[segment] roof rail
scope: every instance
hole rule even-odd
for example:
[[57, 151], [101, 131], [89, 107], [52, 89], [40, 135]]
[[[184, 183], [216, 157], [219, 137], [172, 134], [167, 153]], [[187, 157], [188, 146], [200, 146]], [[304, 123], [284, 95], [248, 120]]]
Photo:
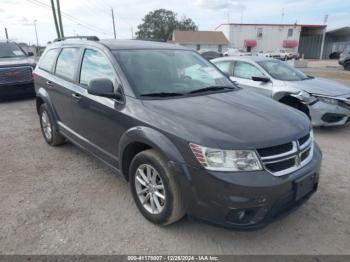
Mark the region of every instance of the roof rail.
[[96, 36], [68, 36], [70, 37], [66, 37], [58, 38], [54, 39], [53, 42], [57, 42], [62, 41], [69, 39], [84, 39], [94, 41], [99, 41], [99, 38]]

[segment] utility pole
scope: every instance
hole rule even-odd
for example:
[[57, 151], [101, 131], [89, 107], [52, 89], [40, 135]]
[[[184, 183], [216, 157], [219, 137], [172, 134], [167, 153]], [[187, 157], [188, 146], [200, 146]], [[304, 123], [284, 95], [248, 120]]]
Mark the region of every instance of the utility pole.
[[111, 12], [113, 25], [114, 39], [116, 39], [116, 31], [115, 24], [114, 13], [113, 8], [111, 8]]
[[5, 29], [5, 34], [7, 42], [9, 40], [8, 36], [8, 32], [6, 27]]
[[60, 4], [59, 0], [56, 0], [57, 4], [57, 12], [60, 29], [61, 35], [61, 39], [62, 38], [64, 37], [64, 33], [63, 29], [62, 20], [60, 6]]
[[39, 41], [38, 39], [37, 28], [36, 24], [37, 20], [34, 20], [33, 22], [35, 30], [36, 40], [36, 56], [38, 56], [39, 48]]
[[55, 25], [57, 36], [57, 38], [60, 38], [60, 32], [57, 21], [56, 13], [55, 9], [54, 0], [51, 0], [51, 4], [53, 15]]
[[131, 39], [135, 39], [134, 38], [133, 26], [131, 26]]
[[327, 25], [328, 15], [325, 15], [324, 19], [324, 23], [325, 27], [324, 26], [322, 37], [321, 47], [320, 54], [320, 59], [319, 57], [320, 61], [323, 57], [323, 53], [325, 40], [326, 32]]

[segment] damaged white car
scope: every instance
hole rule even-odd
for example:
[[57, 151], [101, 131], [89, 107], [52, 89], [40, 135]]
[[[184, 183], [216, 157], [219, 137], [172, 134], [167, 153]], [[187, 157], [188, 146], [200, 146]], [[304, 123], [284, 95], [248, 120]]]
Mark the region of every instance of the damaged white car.
[[286, 63], [275, 59], [260, 57], [226, 57], [210, 60], [225, 73], [239, 86], [271, 97], [280, 102], [298, 109], [308, 115], [311, 119], [314, 126], [332, 126], [343, 125], [350, 121], [350, 87], [349, 87], [338, 82], [323, 78], [319, 78], [308, 76]]

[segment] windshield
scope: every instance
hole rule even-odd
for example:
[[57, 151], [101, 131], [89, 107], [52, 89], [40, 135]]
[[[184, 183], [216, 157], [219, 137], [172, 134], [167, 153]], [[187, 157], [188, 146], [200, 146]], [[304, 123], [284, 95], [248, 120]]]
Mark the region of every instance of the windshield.
[[0, 43], [0, 58], [8, 58], [17, 57], [21, 57], [25, 56], [24, 52], [14, 43], [9, 43], [5, 42], [7, 43]]
[[[210, 63], [193, 51], [179, 50], [122, 50], [113, 52], [116, 57], [134, 90], [141, 96], [149, 94], [163, 93], [182, 94], [190, 93], [196, 90], [211, 87], [225, 87], [234, 88], [235, 86], [218, 70]], [[206, 91], [216, 91], [212, 89], [206, 89]]]
[[290, 65], [278, 60], [271, 60], [267, 61], [262, 61], [257, 63], [262, 67], [274, 78], [278, 80], [289, 81], [297, 81], [309, 79], [309, 77], [305, 75], [305, 74], [291, 66]]

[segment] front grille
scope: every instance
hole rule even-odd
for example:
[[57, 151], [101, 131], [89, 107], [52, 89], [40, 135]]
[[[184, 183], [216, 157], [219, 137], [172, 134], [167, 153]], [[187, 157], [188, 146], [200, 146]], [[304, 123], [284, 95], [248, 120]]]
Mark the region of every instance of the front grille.
[[346, 117], [346, 115], [333, 113], [327, 113], [323, 115], [321, 119], [325, 122], [330, 123], [335, 123], [343, 120], [344, 117]]
[[288, 169], [294, 166], [296, 162], [295, 156], [291, 158], [286, 160], [279, 161], [275, 163], [268, 163], [264, 166], [270, 171], [273, 172], [277, 172]]
[[279, 145], [275, 146], [266, 148], [258, 149], [258, 152], [261, 157], [262, 157], [279, 154], [292, 150], [293, 146], [293, 144], [291, 143], [285, 143], [287, 144]]
[[308, 134], [299, 139], [298, 140], [299, 144], [304, 144], [310, 137], [310, 133], [308, 133]]
[[0, 68], [0, 85], [9, 84], [28, 82], [32, 81], [32, 67], [28, 66], [23, 66], [21, 67], [14, 67]]
[[310, 154], [310, 152], [311, 148], [308, 148], [308, 149], [304, 151], [301, 155], [301, 162], [302, 162], [307, 159], [307, 158]]
[[267, 148], [258, 149], [257, 151], [260, 157], [262, 162], [265, 169], [271, 173], [276, 176], [280, 176], [288, 174], [297, 170], [311, 161], [313, 153], [313, 138], [310, 133], [294, 141], [288, 143]]

